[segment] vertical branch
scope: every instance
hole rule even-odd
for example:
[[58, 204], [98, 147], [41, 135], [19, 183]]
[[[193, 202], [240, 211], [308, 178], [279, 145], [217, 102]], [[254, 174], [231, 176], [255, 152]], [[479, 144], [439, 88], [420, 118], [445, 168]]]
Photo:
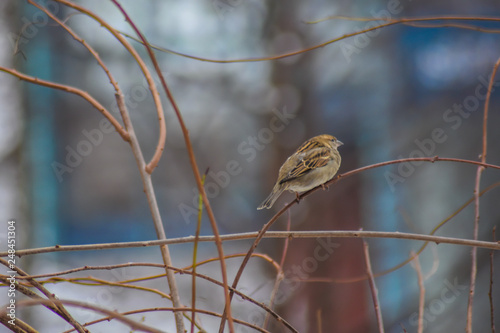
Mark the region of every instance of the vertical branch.
[[383, 333], [384, 331], [383, 320], [382, 316], [379, 302], [378, 297], [378, 290], [375, 283], [370, 260], [368, 243], [363, 239], [363, 247], [365, 256], [365, 260], [367, 269], [367, 273], [370, 287], [372, 293], [372, 297], [378, 325], [378, 332]]
[[[195, 319], [196, 291], [196, 267], [198, 247], [198, 243], [201, 226], [203, 203], [201, 194], [200, 193], [198, 204], [198, 215], [196, 232], [193, 247], [193, 256], [192, 273], [193, 271], [192, 278], [192, 299], [191, 304], [192, 308], [191, 329], [191, 333], [194, 333], [195, 322], [196, 318]], [[209, 169], [207, 168], [203, 176], [202, 180], [202, 184], [204, 184]]]
[[[297, 199], [288, 204], [284, 207], [269, 220], [261, 229], [257, 235], [252, 245], [248, 251], [241, 264], [235, 276], [231, 287], [234, 291], [237, 286], [245, 268], [253, 253], [267, 231], [277, 220], [277, 219], [297, 201]], [[229, 315], [228, 310], [229, 304], [226, 304], [222, 317], [221, 323], [219, 327], [219, 333], [223, 333], [225, 324], [225, 318]], [[231, 301], [234, 294], [232, 290], [229, 296], [230, 298], [229, 302]]]
[[[470, 279], [469, 296], [467, 310], [466, 333], [472, 333], [472, 323], [473, 301], [475, 290], [477, 271], [477, 248], [473, 246], [471, 253], [471, 268]], [[487, 147], [487, 129], [489, 105], [494, 81], [500, 62], [500, 57], [495, 64], [489, 81], [485, 104], [483, 118], [482, 148], [481, 159], [481, 163], [486, 163]], [[480, 185], [481, 175], [485, 168], [483, 166], [479, 166], [477, 170], [476, 176], [474, 193], [475, 213], [473, 233], [473, 239], [478, 240], [479, 229], [480, 207], [479, 208], [480, 199]]]
[[[272, 309], [279, 287], [285, 276], [283, 271], [284, 263], [288, 250], [289, 242], [290, 238], [286, 238], [284, 246], [281, 260], [279, 266], [275, 282], [271, 295], [270, 301], [269, 308]], [[262, 328], [266, 329], [267, 326], [270, 319], [270, 314], [271, 313], [267, 312], [265, 318]], [[288, 212], [287, 227], [286, 231], [290, 231], [291, 221], [291, 214], [289, 210]]]
[[[137, 52], [118, 32], [105, 21], [94, 13], [76, 4], [66, 0], [56, 0], [56, 1], [81, 12], [95, 20], [108, 30], [125, 48], [132, 56], [138, 64], [146, 79], [155, 103], [159, 120], [160, 132], [158, 143], [155, 153], [149, 165], [147, 165], [143, 155], [130, 118], [124, 102], [123, 94], [117, 91], [115, 95], [118, 107], [122, 115], [125, 127], [130, 135], [130, 145], [137, 163], [151, 212], [158, 239], [166, 239], [166, 236], [161, 218], [151, 177], [152, 172], [156, 166], [162, 154], [166, 137], [166, 126], [160, 97], [153, 80], [146, 65]], [[173, 305], [177, 309], [182, 307], [178, 290], [173, 271], [167, 268], [173, 266], [168, 246], [162, 244], [160, 247], [165, 268]], [[184, 325], [182, 313], [174, 310], [175, 319], [178, 332], [184, 333]]]
[[[494, 252], [493, 249], [490, 253], [490, 282], [488, 296], [489, 296], [490, 308], [490, 313], [491, 329], [492, 333], [495, 333], [494, 309], [493, 294], [493, 287], [494, 265]], [[496, 231], [496, 227], [494, 226], [492, 231], [493, 241], [496, 241], [496, 237], [495, 233]]]
[[[138, 140], [127, 112], [124, 121], [130, 135], [130, 143], [141, 177], [143, 181], [144, 191], [146, 195], [154, 223], [158, 239], [166, 239], [166, 235], [163, 226], [150, 173], [147, 172], [146, 167], [146, 163], [142, 154]], [[175, 309], [182, 307], [174, 273], [169, 267], [173, 266], [168, 246], [166, 245], [160, 245], [160, 249], [165, 267], [172, 302]], [[178, 333], [184, 333], [184, 326], [182, 312], [176, 311], [174, 309], [174, 314]], [[123, 100], [120, 96], [116, 96], [117, 104], [120, 109], [126, 110]]]
[[316, 312], [316, 318], [318, 330], [317, 329], [318, 333], [322, 333], [322, 313], [321, 308], [318, 308]]
[[[204, 187], [202, 183], [198, 165], [197, 165], [189, 135], [182, 116], [179, 109], [162, 73], [153, 51], [146, 39], [117, 0], [111, 0], [118, 8], [122, 13], [128, 22], [142, 41], [149, 55], [169, 100], [179, 121], [186, 145], [192, 169], [194, 174], [198, 189], [202, 196], [207, 212], [216, 240], [216, 244], [219, 256], [221, 268], [221, 272], [224, 288], [224, 293], [227, 312], [227, 316], [230, 332], [234, 332], [234, 326], [231, 312], [230, 303], [229, 289], [227, 277], [227, 272], [222, 244], [216, 221]], [[153, 171], [149, 168], [154, 161], [154, 157], [151, 162], [147, 167], [146, 171]], [[181, 313], [176, 313], [178, 318], [182, 318]]]
[[410, 257], [413, 258], [412, 264], [417, 273], [418, 282], [419, 290], [419, 301], [418, 324], [418, 333], [423, 333], [423, 325], [424, 313], [425, 293], [425, 289], [423, 276], [419, 260], [419, 256], [412, 251], [411, 252]]
[[[472, 333], [472, 323], [473, 301], [474, 296], [475, 292], [475, 288], [477, 273], [477, 248], [473, 247], [471, 251], [471, 268], [470, 277], [469, 296], [467, 308], [466, 333]], [[473, 232], [473, 239], [476, 240], [478, 239], [479, 227], [480, 209], [479, 207], [480, 203], [479, 199], [480, 183], [481, 175], [484, 168], [480, 166], [477, 170], [476, 175], [474, 193], [475, 214]]]

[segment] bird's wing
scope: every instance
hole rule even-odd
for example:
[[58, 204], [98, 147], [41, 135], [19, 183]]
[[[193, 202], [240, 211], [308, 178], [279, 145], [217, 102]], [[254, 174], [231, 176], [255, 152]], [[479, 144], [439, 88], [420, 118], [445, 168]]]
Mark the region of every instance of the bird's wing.
[[325, 145], [315, 140], [309, 140], [305, 142], [296, 150], [295, 154], [298, 154], [306, 152], [310, 152], [317, 149], [325, 148]]
[[282, 184], [291, 180], [302, 177], [311, 171], [315, 169], [320, 168], [325, 166], [332, 160], [332, 156], [329, 150], [323, 147], [310, 150], [298, 155], [298, 157], [294, 167], [286, 174], [282, 178], [279, 183]]

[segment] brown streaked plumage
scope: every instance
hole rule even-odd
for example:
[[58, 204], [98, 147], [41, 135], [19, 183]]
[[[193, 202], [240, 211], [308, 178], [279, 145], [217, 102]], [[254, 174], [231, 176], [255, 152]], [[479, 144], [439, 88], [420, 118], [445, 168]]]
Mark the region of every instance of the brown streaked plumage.
[[286, 190], [297, 193], [306, 191], [323, 184], [332, 178], [337, 172], [340, 166], [341, 158], [337, 148], [343, 144], [333, 136], [324, 134], [312, 138], [308, 140], [299, 147], [296, 152], [289, 157], [281, 167], [279, 171], [278, 179], [269, 197], [256, 209], [271, 208], [279, 196]]

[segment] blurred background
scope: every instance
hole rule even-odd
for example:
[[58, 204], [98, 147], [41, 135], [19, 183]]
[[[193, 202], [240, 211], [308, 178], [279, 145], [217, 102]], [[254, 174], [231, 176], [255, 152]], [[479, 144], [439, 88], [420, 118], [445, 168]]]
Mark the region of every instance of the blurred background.
[[[341, 173], [375, 163], [399, 158], [436, 156], [478, 160], [481, 150], [483, 109], [489, 76], [500, 53], [498, 34], [453, 27], [419, 27], [399, 24], [353, 37], [305, 53], [276, 60], [217, 63], [205, 60], [257, 59], [296, 51], [383, 23], [379, 18], [439, 16], [499, 16], [500, 5], [489, 1], [328, 1], [289, 1], [285, 4], [247, 0], [176, 1], [122, 1], [124, 7], [153, 45], [200, 58], [204, 61], [159, 51], [155, 54], [186, 122], [200, 170], [210, 169], [205, 183], [221, 234], [256, 231], [295, 196], [287, 192], [270, 211], [255, 210], [272, 189], [280, 165], [304, 140], [328, 132], [343, 141]], [[13, 217], [17, 222], [18, 249], [48, 246], [149, 240], [157, 238], [135, 161], [130, 148], [117, 133], [103, 126], [101, 114], [80, 97], [23, 82], [4, 73], [0, 74], [0, 210], [3, 222]], [[366, 230], [428, 233], [473, 196], [476, 166], [439, 162], [394, 165], [375, 169], [344, 179], [325, 191], [315, 192], [295, 206], [273, 226], [273, 230], [285, 230], [289, 218], [292, 230]], [[366, 273], [360, 239], [295, 239], [290, 242], [284, 269], [286, 274], [275, 309], [300, 332], [376, 332], [375, 314], [367, 281], [347, 282]], [[0, 64], [40, 78], [82, 88], [119, 117], [112, 87], [101, 69], [83, 46], [27, 2], [8, 0], [0, 3]], [[116, 40], [93, 20], [53, 1], [41, 1], [97, 50], [121, 86], [147, 161], [153, 154], [158, 138], [158, 123], [153, 101], [137, 64]], [[426, 286], [425, 321], [427, 332], [461, 332], [465, 327], [470, 269], [470, 247], [432, 243], [420, 257]], [[198, 194], [179, 124], [168, 101], [163, 97], [167, 129], [166, 151], [152, 177], [168, 239], [195, 234]], [[386, 332], [416, 332], [419, 292], [415, 270], [409, 265], [376, 279]], [[158, 248], [59, 253], [22, 257], [20, 266], [33, 275], [88, 265], [106, 265], [127, 262], [162, 262]], [[72, 298], [124, 311], [139, 306], [170, 306], [157, 296], [145, 298], [109, 287], [87, 287], [61, 283], [46, 286], [61, 298]], [[373, 271], [382, 272], [407, 259], [423, 243], [388, 239], [370, 239]], [[488, 291], [490, 278], [489, 251], [479, 249], [477, 289], [474, 304], [474, 330], [485, 333], [490, 328]], [[240, 289], [261, 302], [268, 302], [276, 272], [269, 264], [253, 258], [240, 283]], [[481, 198], [480, 240], [492, 240], [492, 228], [500, 223], [500, 190], [492, 189]], [[488, 163], [500, 165], [499, 96], [497, 81], [491, 100], [488, 124]], [[437, 233], [444, 236], [472, 238], [475, 205], [469, 205]], [[80, 2], [121, 31], [134, 34], [112, 2], [95, 0]], [[62, 331], [66, 325], [57, 316], [34, 309], [22, 312], [21, 318], [32, 318], [34, 326], [42, 332]], [[222, 291], [200, 281], [198, 288], [199, 306], [223, 311]], [[110, 272], [80, 273], [114, 281], [161, 273], [158, 269], [123, 269]], [[261, 325], [265, 314], [245, 301], [234, 300], [234, 316]], [[189, 266], [193, 244], [170, 246], [176, 267]], [[284, 240], [264, 240], [257, 249], [280, 262]], [[173, 315], [147, 314], [144, 322], [173, 331]], [[488, 169], [482, 174], [481, 189], [500, 181], [499, 170]], [[225, 253], [247, 252], [250, 242], [225, 242]], [[179, 277], [183, 304], [190, 304], [190, 277]], [[217, 256], [214, 244], [201, 244], [200, 260]], [[95, 326], [91, 331], [123, 331], [124, 326], [113, 322]], [[468, 21], [460, 23], [498, 31], [500, 23]], [[334, 15], [375, 19], [366, 21], [336, 19], [307, 23]], [[207, 274], [218, 276], [219, 266], [216, 262], [199, 269]], [[205, 328], [214, 332], [218, 319], [201, 317]], [[229, 259], [229, 277], [234, 276], [241, 259]], [[86, 321], [98, 316], [76, 309], [76, 317]], [[148, 282], [148, 286], [168, 291], [163, 280]], [[201, 234], [212, 234], [208, 219], [203, 217]], [[500, 289], [495, 281], [493, 300], [499, 309]], [[282, 333], [283, 327], [271, 320], [268, 330]], [[145, 59], [149, 59], [142, 45], [131, 41]], [[0, 230], [3, 245], [7, 228]], [[498, 269], [493, 278], [500, 281]]]

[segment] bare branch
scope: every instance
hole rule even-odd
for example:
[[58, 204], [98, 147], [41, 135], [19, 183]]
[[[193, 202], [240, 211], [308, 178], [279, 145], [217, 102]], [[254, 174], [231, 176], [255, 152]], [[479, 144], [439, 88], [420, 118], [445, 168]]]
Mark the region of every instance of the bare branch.
[[49, 81], [44, 80], [31, 76], [27, 75], [16, 70], [0, 66], [0, 71], [10, 74], [22, 80], [42, 86], [64, 91], [73, 94], [80, 96], [86, 100], [95, 108], [108, 119], [118, 132], [124, 140], [128, 142], [130, 139], [129, 135], [125, 129], [121, 125], [111, 114], [107, 109], [103, 106], [88, 93], [82, 90], [75, 87], [60, 84]]
[[372, 295], [372, 298], [376, 315], [379, 333], [384, 333], [383, 319], [381, 311], [380, 304], [378, 298], [378, 290], [375, 283], [374, 276], [372, 271], [370, 258], [369, 253], [369, 247], [367, 242], [363, 239], [363, 246], [365, 257], [365, 262], [367, 270], [368, 279]]
[[424, 280], [422, 272], [418, 255], [411, 251], [410, 257], [413, 257], [412, 264], [417, 273], [418, 284], [419, 288], [419, 302], [418, 323], [418, 333], [423, 333], [424, 325], [423, 319], [424, 319], [425, 292]]
[[[42, 293], [48, 298], [46, 304], [53, 305], [59, 310], [54, 312], [56, 313], [74, 327], [78, 332], [83, 333], [88, 333], [88, 331], [77, 321], [73, 318], [61, 303], [59, 303], [57, 297], [49, 291], [34, 279], [28, 279], [29, 282]], [[28, 274], [18, 267], [11, 264], [4, 259], [0, 257], [0, 263], [5, 266], [21, 275], [26, 276]], [[7, 307], [4, 307], [5, 311], [0, 311], [0, 316], [7, 312]], [[40, 298], [36, 301], [46, 301]]]

